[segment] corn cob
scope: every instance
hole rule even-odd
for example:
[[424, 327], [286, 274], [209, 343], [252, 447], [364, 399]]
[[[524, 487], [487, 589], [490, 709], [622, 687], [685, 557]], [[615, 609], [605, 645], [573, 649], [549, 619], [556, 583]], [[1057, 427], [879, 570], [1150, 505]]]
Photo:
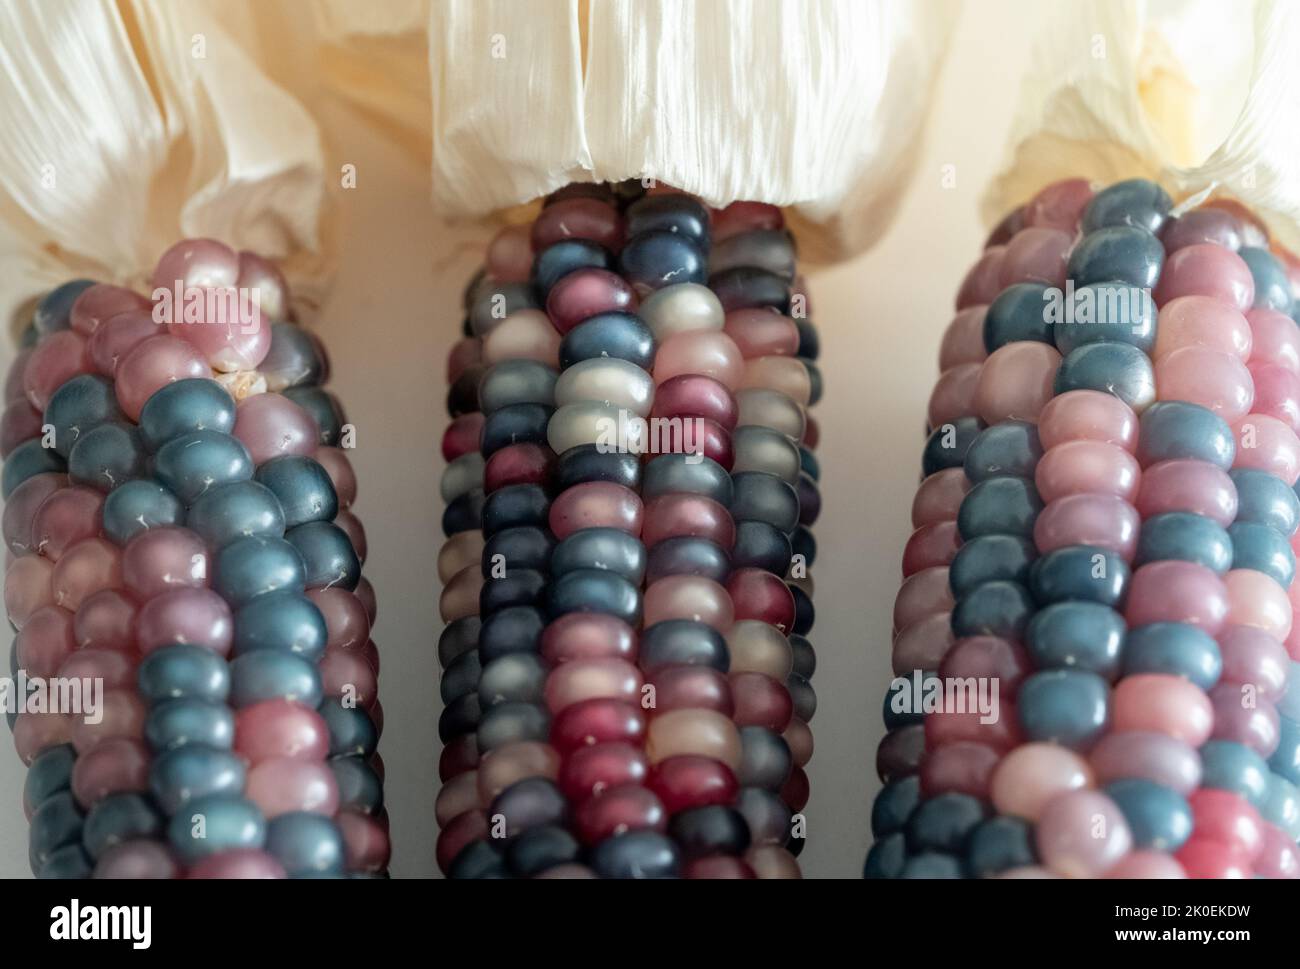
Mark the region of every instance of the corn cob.
[[734, 622], [734, 603], [728, 587], [736, 532], [731, 511], [735, 397], [740, 352], [722, 331], [723, 313], [719, 301], [704, 284], [710, 241], [709, 213], [698, 201], [681, 194], [650, 194], [628, 207], [628, 242], [623, 254], [624, 270], [641, 299], [637, 312], [655, 338], [653, 405], [648, 406], [645, 479], [646, 522], [642, 537], [648, 550], [646, 617], [638, 662], [652, 696], [648, 750], [652, 770], [650, 784], [669, 813], [668, 830], [682, 853], [683, 877], [753, 877], [752, 869], [741, 858], [752, 840], [746, 821], [736, 808], [743, 751], [729, 675], [731, 667], [727, 635]]
[[321, 387], [329, 368], [317, 340], [289, 320], [289, 289], [272, 263], [206, 239], [182, 241], [163, 256], [154, 272], [152, 299], [119, 287], [78, 280], [55, 289], [40, 302], [9, 380], [4, 428], [5, 538], [11, 558], [5, 585], [6, 610], [17, 631], [14, 665], [31, 674], [104, 684], [103, 715], [22, 712], [12, 722], [19, 755], [31, 766], [23, 798], [31, 818], [31, 857], [36, 874], [52, 877], [274, 877], [383, 872], [389, 855], [376, 748], [381, 717], [375, 691], [378, 658], [368, 633], [374, 614], [374, 594], [360, 574], [365, 532], [350, 511], [356, 481], [341, 445], [345, 424], [336, 399]]
[[663, 833], [671, 811], [653, 786], [654, 769], [649, 742], [658, 703], [645, 701], [652, 684], [642, 663], [647, 643], [641, 627], [652, 622], [654, 604], [642, 587], [648, 568], [646, 530], [651, 526], [640, 454], [627, 445], [638, 442], [638, 421], [647, 416], [655, 394], [651, 368], [655, 339], [636, 313], [638, 298], [630, 280], [616, 272], [632, 228], [630, 209], [625, 220], [621, 196], [606, 188], [593, 197], [577, 187], [552, 195], [532, 229], [537, 266], [570, 252], [576, 259], [547, 286], [546, 314], [560, 341], [556, 409], [546, 428], [549, 446], [555, 456], [555, 498], [549, 522], [557, 543], [552, 558], [544, 652], [550, 665], [544, 693], [554, 719], [551, 740], [559, 759], [559, 785], [570, 806], [574, 840], [564, 855], [568, 873], [606, 877], [676, 877], [683, 866], [678, 845]]
[[452, 356], [479, 362], [460, 382], [474, 388], [451, 407], [480, 415], [456, 418], [476, 429], [471, 445], [469, 427], [462, 436], [465, 452], [448, 467], [473, 463], [464, 480], [474, 479], [479, 507], [474, 535], [457, 534], [454, 541], [465, 544], [465, 567], [449, 582], [444, 601], [456, 582], [472, 583], [476, 601], [465, 600], [463, 617], [444, 608], [444, 619], [454, 619], [443, 640], [454, 644], [444, 657], [458, 656], [444, 675], [444, 700], [470, 711], [455, 728], [462, 733], [444, 753], [444, 787], [439, 797], [440, 819], [439, 864], [454, 878], [534, 874], [561, 864], [573, 839], [563, 824], [566, 805], [554, 782], [560, 759], [548, 742], [551, 719], [543, 698], [547, 579], [555, 540], [549, 527], [550, 481], [554, 457], [546, 441], [547, 424], [553, 411], [559, 338], [539, 306], [529, 226], [503, 229], [490, 246], [485, 271], [467, 290], [466, 338]]
[[[750, 865], [751, 824], [736, 798], [747, 753], [777, 806], [750, 812], [785, 844], [790, 811], [776, 796], [790, 775], [791, 754], [778, 736], [747, 752], [736, 726], [728, 635], [735, 626], [729, 579], [736, 528], [732, 520], [732, 440], [743, 360], [725, 327], [723, 305], [706, 286], [709, 210], [683, 195], [649, 196], [634, 185], [573, 185], [549, 197], [531, 228], [504, 230], [490, 246], [487, 273], [469, 287], [470, 329], [484, 338], [452, 350], [458, 362], [492, 357], [479, 376], [476, 405], [492, 412], [482, 426], [486, 491], [478, 652], [453, 690], [443, 689], [449, 715], [476, 675], [480, 685], [492, 666], [505, 689], [480, 690], [474, 743], [444, 731], [444, 781], [476, 768], [477, 801], [467, 795], [471, 781], [452, 781], [465, 793], [441, 794], [439, 864], [460, 877], [742, 877], [798, 871], [793, 859], [761, 855]], [[790, 645], [755, 631], [742, 640], [757, 668], [732, 671], [743, 677], [776, 664], [777, 684], [749, 690], [750, 716], [776, 696], [779, 727], [789, 720]], [[468, 617], [453, 619], [444, 636], [444, 661], [471, 649]], [[785, 534], [779, 563], [766, 551], [793, 625], [794, 604], [782, 582], [791, 554]], [[469, 421], [460, 416], [448, 435], [468, 439]], [[787, 488], [792, 530], [798, 515], [793, 487]], [[658, 420], [669, 430], [658, 440], [645, 439]], [[745, 589], [773, 591], [758, 574]], [[745, 592], [756, 609], [768, 601]]]
[[478, 599], [482, 584], [480, 571], [484, 546], [481, 529], [484, 498], [483, 458], [479, 451], [484, 421], [477, 390], [484, 372], [482, 339], [476, 334], [475, 318], [488, 319], [482, 300], [478, 300], [480, 285], [489, 281], [481, 270], [466, 288], [463, 301], [466, 314], [461, 338], [449, 353], [447, 409], [452, 422], [443, 437], [442, 450], [447, 466], [440, 486], [446, 506], [443, 517], [444, 544], [438, 559], [438, 573], [445, 586], [440, 602], [440, 613], [446, 625], [439, 641], [439, 658], [444, 670], [440, 689], [445, 708], [438, 725], [444, 748], [440, 761], [440, 777], [445, 786], [439, 793], [434, 812], [442, 830], [437, 845], [437, 862], [445, 874], [463, 848], [486, 837], [486, 815], [478, 808], [476, 779], [480, 758], [476, 732], [481, 713], [478, 692], [480, 666], [478, 646], [481, 624]]
[[[1293, 489], [1300, 469], [1300, 357], [1292, 319], [1293, 284], [1249, 213], [1222, 201], [1178, 214], [1160, 187], [1137, 179], [1096, 192], [1081, 179], [1052, 184], [1000, 225], [958, 292], [958, 314], [944, 337], [925, 463], [895, 616], [894, 673], [916, 679], [891, 686], [877, 767], [885, 785], [873, 808], [868, 877], [1204, 877], [1300, 875], [1297, 849], [1295, 676], [1289, 682], [1295, 533], [1300, 507]], [[948, 685], [966, 680], [1001, 687], [993, 717], [955, 708]], [[941, 689], [935, 709], [917, 709], [926, 682]]]
[[[803, 826], [791, 820], [806, 805], [808, 788], [803, 768], [812, 752], [807, 722], [815, 710], [815, 697], [803, 674], [794, 672], [796, 643], [805, 664], [813, 657], [805, 635], [813, 622], [807, 525], [816, 519], [818, 496], [799, 446], [810, 431], [806, 409], [819, 393], [819, 376], [812, 360], [796, 356], [813, 335], [807, 325], [807, 296], [796, 288], [795, 250], [778, 208], [752, 203], [737, 203], [718, 213], [710, 282], [725, 310], [725, 329], [741, 351], [744, 366], [739, 380], [733, 510], [738, 523], [731, 584], [737, 621], [728, 637], [732, 655], [732, 679], [746, 755], [739, 802], [755, 841], [747, 858], [762, 877], [798, 877], [799, 869], [793, 858], [804, 847]], [[792, 563], [792, 538], [800, 531], [800, 559]]]
[[[481, 529], [483, 494], [480, 443], [484, 419], [478, 403], [478, 384], [482, 374], [482, 342], [474, 333], [471, 321], [478, 284], [485, 280], [482, 270], [468, 285], [462, 298], [466, 315], [461, 337], [449, 354], [447, 368], [447, 409], [452, 421], [442, 438], [442, 455], [447, 464], [440, 489], [447, 506], [443, 518], [444, 543], [437, 561], [439, 579], [447, 586], [467, 568], [479, 568], [484, 545]], [[439, 661], [444, 670], [439, 689], [445, 707], [439, 722], [440, 737], [444, 745], [439, 764], [440, 781], [445, 785], [477, 769], [479, 758], [475, 731], [479, 714], [477, 692], [479, 671], [478, 648], [480, 621], [477, 602], [469, 603], [465, 594], [452, 599], [445, 592], [440, 600], [440, 614], [446, 624], [438, 643]], [[440, 793], [434, 811], [441, 830], [437, 844], [437, 863], [445, 874], [459, 851], [486, 833], [485, 816], [476, 808], [465, 808], [465, 798]]]

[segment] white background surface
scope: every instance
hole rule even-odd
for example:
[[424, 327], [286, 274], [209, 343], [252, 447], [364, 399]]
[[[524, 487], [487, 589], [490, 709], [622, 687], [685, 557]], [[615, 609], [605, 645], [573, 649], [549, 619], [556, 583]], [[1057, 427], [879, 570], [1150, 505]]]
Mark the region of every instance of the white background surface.
[[[980, 191], [1003, 157], [1004, 142], [1030, 40], [1053, 4], [1021, 0], [982, 0], [966, 5], [940, 85], [925, 152], [898, 219], [881, 243], [864, 258], [812, 276], [813, 321], [821, 330], [826, 396], [815, 412], [821, 428], [823, 514], [814, 529], [821, 551], [815, 568], [817, 621], [810, 637], [817, 651], [816, 754], [810, 768], [812, 799], [807, 809], [809, 842], [801, 858], [806, 877], [858, 877], [869, 838], [869, 807], [875, 792], [874, 752], [883, 730], [879, 712], [889, 673], [891, 613], [920, 465], [926, 402], [935, 378], [938, 345], [961, 277], [977, 256], [984, 232], [975, 215]], [[343, 253], [337, 285], [317, 328], [333, 356], [332, 383], [358, 430], [358, 450], [352, 453], [361, 486], [356, 510], [368, 530], [370, 554], [365, 571], [379, 592], [380, 616], [374, 635], [382, 657], [380, 688], [387, 723], [380, 750], [385, 760], [395, 876], [434, 876], [439, 704], [436, 646], [439, 629], [435, 559], [441, 542], [439, 493], [447, 350], [458, 334], [460, 291], [474, 265], [468, 259], [436, 271], [431, 266], [437, 235], [427, 204], [429, 174], [358, 123], [353, 144], [335, 147], [358, 168], [358, 185], [343, 197]], [[23, 773], [6, 730], [0, 734], [0, 877], [27, 876], [27, 827], [21, 807]], [[944, 166], [955, 166], [955, 186], [943, 187]]]

